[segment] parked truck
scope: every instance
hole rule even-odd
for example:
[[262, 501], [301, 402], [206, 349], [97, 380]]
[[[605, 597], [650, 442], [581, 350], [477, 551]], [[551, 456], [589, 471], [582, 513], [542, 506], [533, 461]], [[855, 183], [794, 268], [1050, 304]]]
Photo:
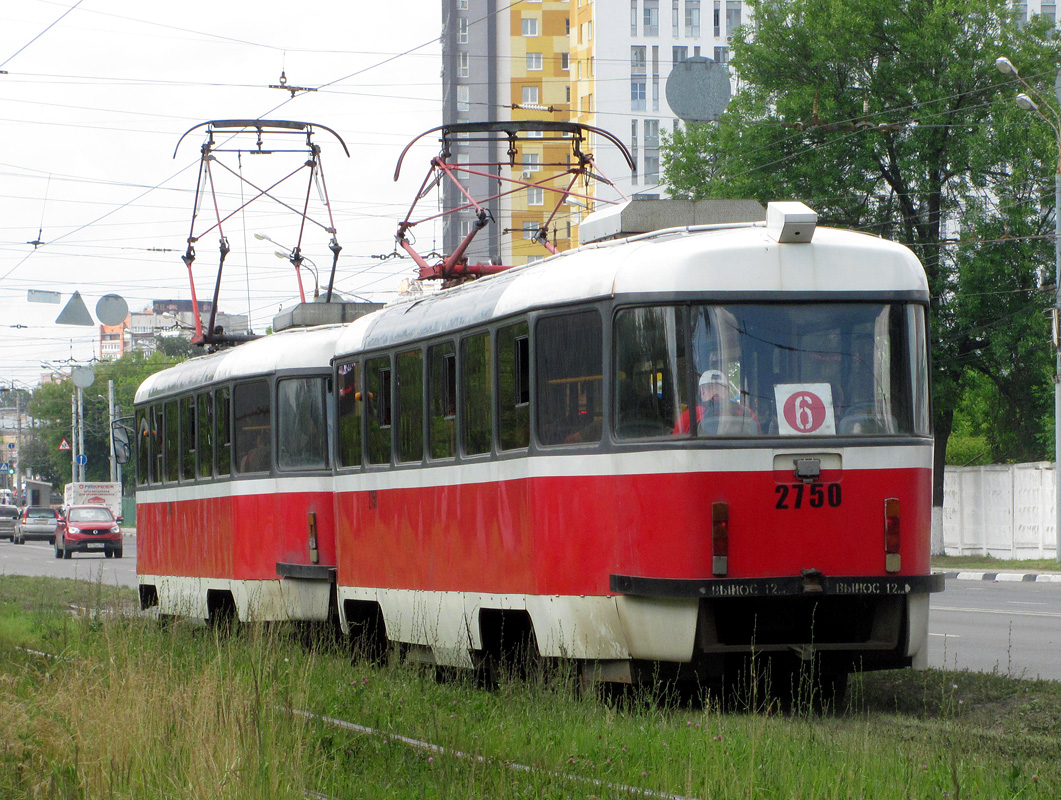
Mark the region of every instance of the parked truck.
[[64, 507], [87, 504], [100, 505], [106, 505], [111, 511], [115, 518], [120, 522], [122, 518], [122, 488], [120, 482], [75, 482], [66, 485], [64, 491]]

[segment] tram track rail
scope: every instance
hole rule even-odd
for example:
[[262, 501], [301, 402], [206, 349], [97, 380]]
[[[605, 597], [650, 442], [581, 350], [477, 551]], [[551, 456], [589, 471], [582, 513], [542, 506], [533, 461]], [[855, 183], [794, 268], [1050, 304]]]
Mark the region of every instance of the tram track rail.
[[629, 795], [664, 800], [699, 800], [695, 797], [663, 792], [651, 789], [597, 779], [490, 757], [449, 748], [431, 742], [377, 729], [332, 717], [316, 714], [302, 709], [286, 708], [287, 712], [295, 716], [318, 721], [330, 727], [358, 734], [375, 737], [405, 745], [418, 750], [485, 765], [501, 766], [511, 771], [547, 777], [613, 791], [623, 792]]

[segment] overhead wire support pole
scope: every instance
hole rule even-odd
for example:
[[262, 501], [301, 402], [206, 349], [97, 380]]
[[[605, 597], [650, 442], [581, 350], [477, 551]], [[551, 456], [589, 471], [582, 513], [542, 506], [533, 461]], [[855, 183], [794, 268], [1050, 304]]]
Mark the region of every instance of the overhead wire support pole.
[[[1061, 563], [1061, 115], [1054, 106], [1022, 78], [1016, 68], [1007, 57], [998, 57], [995, 62], [996, 68], [1004, 74], [1012, 75], [1030, 94], [1018, 93], [1015, 99], [1019, 108], [1033, 113], [1049, 125], [1055, 135], [1055, 143], [1057, 148], [1054, 181], [1054, 249], [1055, 269], [1054, 304], [1051, 310], [1052, 324], [1052, 343], [1055, 350], [1055, 370], [1052, 379], [1054, 390], [1054, 413], [1055, 435], [1054, 439], [1055, 513], [1055, 559]], [[1061, 107], [1061, 69], [1054, 80], [1055, 100]], [[1053, 120], [1042, 114], [1041, 105], [1049, 111]], [[1038, 98], [1039, 102], [1035, 102], [1029, 94]]]

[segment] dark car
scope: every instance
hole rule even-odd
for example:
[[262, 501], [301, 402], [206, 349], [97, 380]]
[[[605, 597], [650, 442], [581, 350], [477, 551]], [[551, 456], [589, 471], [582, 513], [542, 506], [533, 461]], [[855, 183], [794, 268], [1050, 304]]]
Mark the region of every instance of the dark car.
[[75, 505], [67, 508], [64, 515], [58, 521], [55, 536], [55, 558], [70, 558], [73, 552], [103, 552], [107, 558], [121, 558], [123, 553], [121, 529], [108, 507], [101, 505]]
[[2, 504], [0, 507], [0, 538], [6, 538], [13, 541], [17, 519], [19, 515], [19, 509], [13, 505]]
[[48, 506], [27, 506], [16, 521], [13, 542], [17, 544], [24, 544], [27, 539], [42, 539], [54, 544], [56, 530], [59, 518], [57, 510]]

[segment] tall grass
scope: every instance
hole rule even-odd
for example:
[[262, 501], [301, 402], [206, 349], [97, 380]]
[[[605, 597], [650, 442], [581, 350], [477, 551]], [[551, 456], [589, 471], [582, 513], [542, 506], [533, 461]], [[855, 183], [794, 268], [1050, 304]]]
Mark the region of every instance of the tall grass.
[[[629, 798], [633, 797], [766, 798], [1051, 798], [1061, 795], [1061, 688], [1056, 684], [954, 672], [900, 672], [855, 676], [849, 692], [851, 707], [842, 713], [723, 713], [712, 703], [687, 703], [666, 692], [635, 691], [620, 695], [581, 691], [570, 665], [502, 676], [489, 692], [464, 673], [446, 674], [392, 657], [380, 664], [326, 646], [311, 648], [284, 627], [248, 627], [223, 636], [210, 629], [177, 623], [164, 628], [154, 621], [111, 612], [122, 598], [94, 602], [88, 585], [83, 600], [64, 599], [54, 608], [39, 586], [12, 601], [0, 577], [0, 618], [20, 623], [0, 626], [0, 798]], [[329, 724], [327, 717], [358, 724], [357, 731]], [[53, 652], [54, 659], [14, 647]]]
[[3, 678], [7, 691], [0, 693], [0, 741], [7, 744], [0, 757], [0, 797], [142, 797], [193, 798], [305, 797], [306, 785], [317, 777], [306, 757], [311, 753], [307, 723], [292, 717], [283, 709], [308, 703], [308, 688], [301, 675], [312, 670], [313, 656], [266, 629], [257, 628], [223, 639], [206, 629], [188, 630], [178, 624], [167, 630], [141, 620], [108, 618], [92, 612], [68, 621], [59, 640], [51, 636], [55, 658], [3, 647]]

